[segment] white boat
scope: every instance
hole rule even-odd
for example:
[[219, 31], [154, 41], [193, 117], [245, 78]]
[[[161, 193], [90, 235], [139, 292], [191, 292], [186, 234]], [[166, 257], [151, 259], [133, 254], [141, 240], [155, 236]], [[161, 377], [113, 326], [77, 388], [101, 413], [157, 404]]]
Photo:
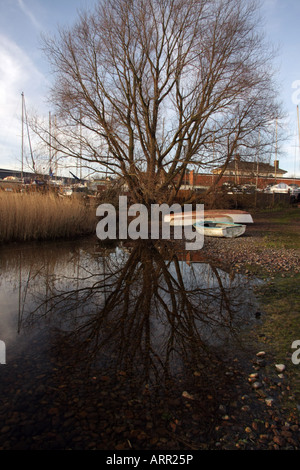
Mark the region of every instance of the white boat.
[[[182, 216], [180, 217], [171, 217], [169, 222], [170, 226], [186, 226], [193, 225], [194, 223], [199, 221], [199, 219], [195, 216], [182, 214]], [[210, 217], [204, 216], [204, 220], [208, 220], [216, 222], [229, 223], [233, 223], [233, 221], [232, 217], [223, 215], [225, 216], [219, 215], [221, 216]], [[167, 221], [166, 218], [165, 221]]]
[[[204, 212], [204, 220], [208, 220], [213, 222], [228, 223], [244, 224], [253, 223], [253, 218], [248, 212], [239, 210], [208, 210]], [[186, 225], [192, 225], [196, 222], [198, 222], [197, 217], [196, 211], [188, 212], [183, 211], [178, 213], [165, 215], [164, 220], [165, 222], [169, 222], [171, 226]]]
[[235, 238], [240, 236], [244, 234], [246, 229], [246, 225], [241, 224], [229, 223], [216, 222], [207, 220], [202, 221], [204, 222], [197, 222], [193, 224], [197, 231], [199, 233], [205, 236], [211, 237], [228, 238]]
[[238, 210], [221, 210], [217, 209], [219, 210], [210, 210], [204, 211], [204, 219], [210, 220], [217, 217], [226, 216], [231, 218], [233, 223], [238, 224], [251, 224], [254, 222], [252, 217], [251, 214], [246, 211]]

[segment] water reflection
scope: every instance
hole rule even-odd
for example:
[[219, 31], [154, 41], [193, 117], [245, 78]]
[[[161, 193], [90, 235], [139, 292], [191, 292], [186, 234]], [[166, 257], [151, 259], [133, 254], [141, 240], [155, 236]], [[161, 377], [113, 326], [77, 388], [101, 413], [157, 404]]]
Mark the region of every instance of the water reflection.
[[232, 276], [193, 253], [182, 252], [163, 244], [139, 241], [131, 245], [108, 248], [99, 246], [88, 250], [73, 246], [68, 253], [58, 247], [47, 253], [38, 251], [35, 256], [26, 259], [26, 253], [21, 251], [11, 261], [2, 256], [2, 271], [7, 273], [18, 295], [18, 323], [3, 334], [7, 342], [14, 333], [10, 330], [15, 327], [15, 333], [45, 325], [55, 328], [56, 332], [64, 335], [65, 341], [71, 335], [72, 343], [76, 345], [71, 352], [79, 352], [80, 358], [103, 366], [108, 360], [110, 368], [138, 371], [142, 382], [172, 375], [172, 371], [188, 363], [197, 368], [203, 361], [204, 356], [215, 351], [222, 345], [230, 343], [237, 330], [253, 317], [253, 300], [245, 288], [246, 280], [239, 276]]
[[[182, 252], [176, 247], [166, 243], [138, 241], [128, 245], [104, 246], [93, 242], [79, 245], [75, 243], [37, 246], [33, 251], [19, 249], [14, 252], [2, 253], [0, 285], [2, 306], [1, 335], [8, 348], [8, 363], [13, 361], [15, 355], [34, 353], [34, 338], [39, 345], [38, 355], [41, 362], [45, 352], [47, 364], [54, 363], [55, 374], [60, 374], [68, 385], [76, 382], [75, 378], [85, 381], [100, 375], [113, 391], [119, 399], [125, 391], [132, 397], [148, 395], [153, 407], [157, 406], [157, 395], [171, 397], [182, 393], [198, 377], [205, 378], [206, 386], [210, 386], [214, 380], [209, 371], [212, 365], [223, 358], [224, 353], [238, 336], [239, 328], [252, 321], [255, 302], [248, 287], [248, 281], [240, 276], [233, 275], [205, 260], [199, 254]], [[117, 384], [122, 378], [122, 392], [116, 392]], [[4, 302], [10, 289], [10, 302]]]

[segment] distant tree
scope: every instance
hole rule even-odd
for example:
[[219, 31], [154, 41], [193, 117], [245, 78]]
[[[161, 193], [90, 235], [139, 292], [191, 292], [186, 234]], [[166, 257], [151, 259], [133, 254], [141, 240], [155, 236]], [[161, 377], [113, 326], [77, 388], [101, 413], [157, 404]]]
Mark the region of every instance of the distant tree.
[[[261, 34], [257, 1], [251, 0], [100, 0], [93, 11], [81, 13], [77, 23], [71, 29], [60, 29], [56, 38], [44, 38], [44, 48], [57, 78], [50, 94], [57, 118], [56, 134], [52, 141], [52, 147], [70, 157], [80, 158], [87, 167], [105, 168], [108, 174], [121, 175], [135, 201], [147, 204], [163, 201], [171, 203], [179, 189], [187, 168], [194, 166], [201, 169], [216, 165], [226, 164], [238, 151], [240, 155], [256, 154], [259, 133], [261, 150], [269, 145], [274, 135], [274, 122], [280, 115], [279, 105], [276, 101], [277, 92], [274, 86], [273, 55]], [[41, 127], [37, 124], [36, 130], [42, 136]], [[45, 142], [50, 141], [45, 134]]]

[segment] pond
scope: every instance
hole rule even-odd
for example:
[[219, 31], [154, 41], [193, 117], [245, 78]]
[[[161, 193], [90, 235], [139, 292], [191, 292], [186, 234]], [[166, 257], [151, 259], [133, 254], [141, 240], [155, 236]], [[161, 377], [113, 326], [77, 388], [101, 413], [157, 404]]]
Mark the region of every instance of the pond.
[[234, 389], [234, 368], [227, 365], [240, 346], [239, 331], [253, 324], [257, 307], [251, 281], [201, 257], [201, 253], [186, 252], [170, 242], [153, 242], [139, 241], [106, 245], [92, 237], [82, 240], [7, 245], [0, 250], [0, 340], [4, 342], [6, 351], [6, 364], [0, 365], [0, 449], [84, 449], [127, 450], [208, 448], [212, 441], [222, 395]]

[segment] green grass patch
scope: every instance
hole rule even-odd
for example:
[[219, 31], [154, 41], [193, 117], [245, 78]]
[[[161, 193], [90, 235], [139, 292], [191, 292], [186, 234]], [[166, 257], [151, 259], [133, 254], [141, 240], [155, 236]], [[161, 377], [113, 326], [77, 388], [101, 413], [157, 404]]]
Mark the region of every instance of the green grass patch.
[[298, 207], [285, 207], [284, 209], [281, 207], [273, 207], [275, 208], [270, 208], [260, 209], [256, 211], [256, 215], [261, 216], [259, 215], [265, 216], [263, 215], [267, 215], [270, 221], [275, 221], [273, 222], [285, 220], [288, 222], [299, 219], [300, 215], [300, 211]]
[[267, 212], [261, 211], [255, 215], [255, 219], [258, 224], [268, 224], [264, 235], [258, 245], [263, 248], [280, 249], [286, 248], [287, 249], [300, 249], [300, 208], [290, 208], [283, 211], [282, 210], [266, 211]]
[[282, 363], [286, 365], [293, 394], [300, 403], [300, 365], [293, 365], [291, 358], [294, 351], [291, 347], [293, 342], [300, 339], [300, 275], [296, 275], [292, 277], [282, 278], [278, 276], [274, 279], [259, 287], [256, 291], [262, 309], [265, 313], [264, 320], [260, 326], [258, 326], [256, 332], [259, 336], [264, 338], [265, 345], [274, 356], [274, 360], [278, 363]]
[[290, 231], [284, 230], [273, 232], [267, 233], [263, 238], [261, 242], [261, 246], [266, 248], [287, 249], [300, 249], [300, 237], [297, 233]]
[[300, 212], [299, 208], [295, 209], [290, 209], [282, 212], [275, 212], [273, 217], [270, 218], [270, 221], [274, 223], [283, 224], [285, 225], [292, 224], [295, 222], [299, 222], [300, 216]]

